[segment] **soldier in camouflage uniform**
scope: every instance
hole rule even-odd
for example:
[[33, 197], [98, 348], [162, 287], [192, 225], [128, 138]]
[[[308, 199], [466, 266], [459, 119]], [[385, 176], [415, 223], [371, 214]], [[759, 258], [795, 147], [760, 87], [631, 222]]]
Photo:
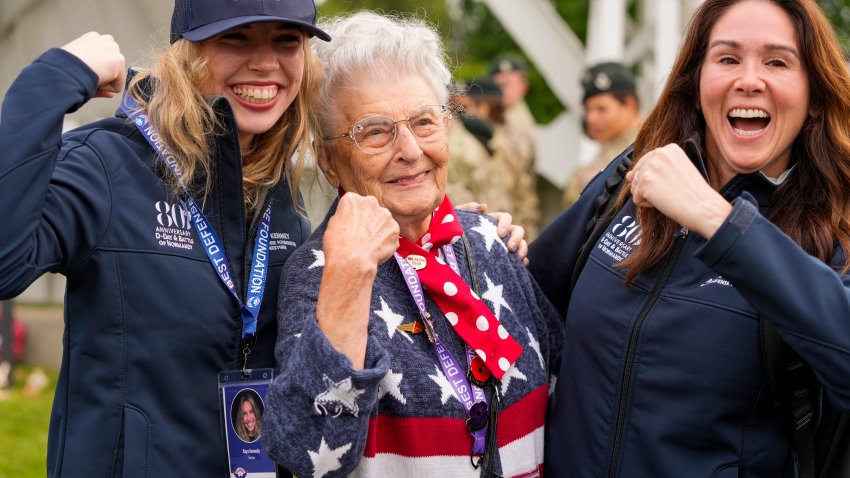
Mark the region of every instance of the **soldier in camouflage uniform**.
[[625, 66], [619, 63], [607, 62], [590, 67], [581, 80], [584, 91], [583, 103], [585, 111], [584, 118], [587, 135], [600, 144], [600, 150], [590, 162], [579, 166], [566, 182], [563, 195], [563, 206], [566, 208], [576, 201], [584, 188], [596, 174], [633, 142], [639, 129], [641, 120], [639, 104], [634, 81], [631, 74]]
[[494, 140], [494, 150], [497, 161], [506, 163], [506, 176], [512, 179], [508, 193], [511, 197], [512, 207], [509, 211], [512, 215], [515, 223], [525, 227], [527, 240], [533, 239], [540, 229], [540, 202], [536, 187], [537, 175], [535, 166], [536, 152], [536, 123], [524, 99], [528, 89], [525, 63], [517, 57], [504, 56], [495, 59], [491, 65], [490, 78], [503, 90], [503, 103], [505, 107], [504, 124], [496, 134], [499, 138]]
[[[473, 202], [485, 202], [482, 196], [480, 184], [480, 172], [490, 160], [490, 155], [485, 145], [492, 135], [492, 128], [481, 119], [470, 115], [463, 108], [458, 108], [454, 119], [450, 124], [448, 133], [449, 159], [446, 194], [458, 203]], [[467, 118], [483, 123], [484, 130], [489, 130], [488, 137], [483, 144], [465, 125]]]
[[[500, 145], [498, 122], [503, 119], [502, 94], [498, 86], [487, 80], [472, 81], [456, 85], [457, 94], [452, 98], [452, 102], [459, 107], [455, 117], [458, 121], [452, 121], [448, 135], [450, 160], [448, 173], [447, 194], [456, 202], [476, 201], [487, 204], [490, 211], [505, 211], [513, 213], [514, 204], [508, 190], [510, 177], [502, 160], [496, 160], [493, 144]], [[514, 223], [524, 225], [518, 222], [514, 216]]]

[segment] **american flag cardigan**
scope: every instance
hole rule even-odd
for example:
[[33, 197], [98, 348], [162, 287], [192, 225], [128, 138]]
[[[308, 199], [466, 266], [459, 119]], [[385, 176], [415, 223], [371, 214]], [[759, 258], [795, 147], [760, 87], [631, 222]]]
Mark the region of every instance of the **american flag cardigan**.
[[[365, 369], [354, 371], [349, 360], [330, 345], [316, 324], [315, 310], [324, 261], [321, 242], [328, 220], [287, 260], [282, 274], [278, 308], [279, 336], [276, 347], [277, 372], [268, 396], [263, 421], [264, 445], [270, 457], [300, 478], [348, 476], [375, 477], [478, 477], [481, 473], [471, 465], [472, 439], [465, 426], [466, 414], [439, 365], [433, 346], [424, 334], [411, 334], [397, 329], [399, 325], [411, 323], [420, 316], [396, 262], [391, 259], [380, 266], [373, 287]], [[496, 434], [498, 449], [497, 469], [506, 477], [534, 477], [542, 472], [544, 427], [550, 384], [557, 374], [562, 338], [562, 320], [521, 263], [496, 234], [496, 225], [487, 215], [458, 211], [475, 263], [482, 299], [523, 348], [523, 354], [497, 385], [503, 393]], [[466, 368], [463, 344], [433, 300], [425, 298], [438, 334], [456, 359]], [[471, 284], [463, 240], [453, 245], [464, 281]]]

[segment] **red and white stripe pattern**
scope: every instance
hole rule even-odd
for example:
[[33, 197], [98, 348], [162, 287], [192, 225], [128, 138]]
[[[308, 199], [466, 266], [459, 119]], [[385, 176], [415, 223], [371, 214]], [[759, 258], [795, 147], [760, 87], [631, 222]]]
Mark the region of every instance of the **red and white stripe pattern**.
[[[481, 471], [472, 467], [470, 460], [472, 441], [462, 418], [393, 417], [379, 414], [376, 418], [371, 419], [363, 458], [350, 476], [479, 477]], [[521, 478], [540, 476], [543, 460], [544, 425], [549, 386], [543, 385], [501, 411], [498, 416], [497, 439], [504, 477]]]

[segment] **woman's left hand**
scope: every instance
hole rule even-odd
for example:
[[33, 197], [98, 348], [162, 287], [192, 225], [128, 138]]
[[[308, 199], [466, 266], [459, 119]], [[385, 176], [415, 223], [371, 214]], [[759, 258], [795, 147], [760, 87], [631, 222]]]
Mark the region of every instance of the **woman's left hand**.
[[[523, 227], [512, 223], [512, 216], [506, 212], [493, 212], [488, 214], [497, 221], [497, 228], [499, 237], [503, 238], [510, 233], [507, 245], [510, 252], [516, 252], [518, 256], [525, 266], [529, 265], [527, 256], [528, 250], [528, 244], [524, 239], [525, 231]], [[456, 206], [456, 209], [487, 214], [487, 206], [485, 203], [469, 202]]]
[[675, 144], [669, 144], [649, 152], [638, 160], [632, 170], [627, 173], [626, 178], [631, 184], [631, 192], [634, 203], [642, 207], [653, 207], [679, 224], [709, 239], [722, 224], [732, 209], [732, 205], [721, 196], [703, 177], [681, 147]]

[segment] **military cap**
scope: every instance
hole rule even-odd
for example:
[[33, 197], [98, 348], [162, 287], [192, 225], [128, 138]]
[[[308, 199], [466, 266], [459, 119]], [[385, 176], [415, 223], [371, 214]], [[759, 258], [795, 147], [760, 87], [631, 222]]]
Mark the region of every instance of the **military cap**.
[[503, 72], [510, 72], [515, 71], [526, 72], [526, 67], [525, 62], [520, 58], [513, 56], [504, 55], [495, 58], [491, 63], [489, 72], [490, 76]]
[[486, 78], [477, 78], [466, 81], [464, 89], [465, 95], [475, 98], [491, 98], [501, 100], [503, 93], [498, 84], [491, 80]]
[[624, 65], [614, 62], [606, 62], [592, 66], [586, 71], [581, 80], [584, 91], [582, 102], [593, 96], [605, 93], [635, 93], [635, 82], [630, 72]]

